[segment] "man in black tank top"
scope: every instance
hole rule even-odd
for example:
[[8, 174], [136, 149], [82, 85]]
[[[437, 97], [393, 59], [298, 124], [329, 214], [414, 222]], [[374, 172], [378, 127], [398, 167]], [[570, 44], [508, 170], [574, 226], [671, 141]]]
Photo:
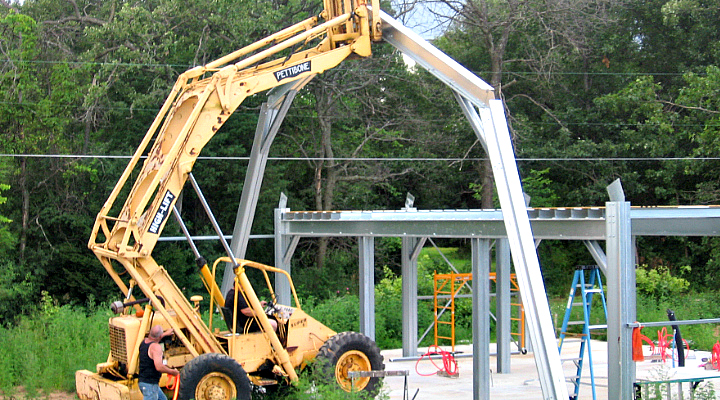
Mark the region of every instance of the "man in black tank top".
[[179, 375], [179, 370], [167, 367], [163, 362], [163, 350], [159, 343], [161, 339], [174, 333], [172, 329], [164, 331], [160, 325], [155, 325], [151, 329], [147, 338], [140, 344], [139, 351], [139, 363], [138, 384], [144, 400], [167, 400], [167, 398], [159, 386], [159, 381], [162, 373], [173, 375]]

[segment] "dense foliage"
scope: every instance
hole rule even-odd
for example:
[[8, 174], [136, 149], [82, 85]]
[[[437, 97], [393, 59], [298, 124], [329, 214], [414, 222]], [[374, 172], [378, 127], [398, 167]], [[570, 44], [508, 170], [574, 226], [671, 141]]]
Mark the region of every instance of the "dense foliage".
[[[83, 304], [89, 299], [116, 299], [120, 294], [86, 246], [93, 220], [137, 144], [181, 71], [207, 62], [319, 11], [322, 4], [314, 1], [180, 0], [27, 0], [20, 2], [0, 0], [0, 193], [0, 325], [12, 324], [17, 316], [37, 308], [43, 290], [62, 304]], [[717, 7], [706, 1], [649, 0], [530, 1], [518, 8], [506, 7], [517, 2], [464, 2], [435, 43], [459, 61], [496, 86], [496, 92], [505, 100], [525, 188], [535, 206], [598, 206], [607, 201], [606, 186], [619, 177], [632, 205], [714, 204], [720, 199], [720, 95], [720, 32]], [[414, 194], [421, 209], [476, 208], [492, 203], [482, 149], [447, 88], [425, 72], [407, 66], [389, 46], [379, 44], [372, 59], [349, 61], [317, 78], [298, 95], [272, 150], [252, 233], [272, 233], [272, 214], [281, 192], [287, 194], [293, 210], [396, 209], [404, 206], [406, 192]], [[194, 171], [225, 232], [232, 230], [248, 155], [263, 95], [248, 99], [203, 151]], [[357, 288], [357, 245], [349, 239], [300, 241], [292, 266], [300, 292], [321, 302]], [[719, 285], [720, 242], [713, 238], [638, 238], [638, 260], [649, 271], [685, 279], [696, 293]], [[550, 294], [565, 293], [573, 265], [593, 262], [580, 243], [544, 243], [538, 248]], [[159, 243], [154, 254], [188, 294], [203, 291], [185, 243]], [[399, 262], [398, 241], [377, 241], [377, 278], [383, 299], [395, 296]], [[214, 233], [195, 196], [188, 194], [183, 200], [183, 214], [193, 235]], [[247, 257], [272, 264], [273, 245], [268, 239], [251, 242]], [[223, 251], [217, 244], [202, 242], [199, 249], [210, 260]], [[165, 234], [179, 235], [179, 227], [169, 223]], [[388, 299], [383, 315], [397, 312]], [[467, 247], [466, 243], [449, 241], [451, 246]]]

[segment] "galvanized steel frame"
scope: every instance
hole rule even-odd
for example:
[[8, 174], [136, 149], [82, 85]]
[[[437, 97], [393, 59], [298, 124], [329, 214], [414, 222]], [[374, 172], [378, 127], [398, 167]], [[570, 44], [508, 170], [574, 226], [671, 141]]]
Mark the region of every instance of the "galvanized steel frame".
[[[634, 240], [635, 236], [720, 236], [720, 206], [632, 207], [621, 195], [621, 187], [615, 185], [610, 202], [606, 203], [606, 207], [528, 208], [527, 213], [536, 238], [551, 240], [574, 240], [583, 242], [605, 273], [609, 292], [608, 309], [609, 341], [609, 376], [620, 385], [612, 385], [608, 399], [631, 399], [635, 371], [631, 356], [631, 328], [635, 319]], [[276, 238], [289, 242], [305, 237], [342, 236], [347, 237], [401, 237], [403, 241], [403, 356], [418, 355], [411, 350], [417, 348], [417, 258], [424, 242], [429, 238], [501, 239], [496, 242], [496, 248], [506, 236], [501, 210], [420, 210], [411, 206], [398, 210], [313, 212], [284, 210], [276, 214]], [[510, 372], [509, 359], [506, 367], [501, 368], [499, 356], [498, 372]], [[474, 347], [474, 352], [480, 359], [484, 358], [483, 349]], [[506, 265], [501, 260], [503, 256], [499, 254], [498, 265]], [[600, 242], [604, 240], [607, 254], [602, 249]], [[483, 382], [484, 376], [477, 376], [478, 382]], [[476, 321], [474, 327], [481, 327]], [[506, 271], [504, 267], [497, 272]]]

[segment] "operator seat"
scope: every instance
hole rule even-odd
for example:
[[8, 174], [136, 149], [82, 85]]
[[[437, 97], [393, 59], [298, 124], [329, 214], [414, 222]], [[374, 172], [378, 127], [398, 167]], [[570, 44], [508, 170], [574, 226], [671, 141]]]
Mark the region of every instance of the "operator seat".
[[[228, 330], [233, 331], [233, 326], [232, 328], [233, 320], [233, 313], [231, 308], [225, 307], [220, 307], [223, 317], [228, 328]], [[242, 333], [242, 329], [237, 329], [234, 331]], [[239, 319], [238, 322], [240, 322]]]

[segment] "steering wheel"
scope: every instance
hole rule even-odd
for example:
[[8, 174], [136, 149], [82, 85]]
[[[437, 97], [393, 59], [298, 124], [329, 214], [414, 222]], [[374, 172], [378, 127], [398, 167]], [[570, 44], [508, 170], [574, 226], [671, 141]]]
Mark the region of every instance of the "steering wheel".
[[272, 301], [266, 301], [266, 305], [264, 311], [266, 315], [270, 316], [274, 316], [277, 312], [276, 304]]

